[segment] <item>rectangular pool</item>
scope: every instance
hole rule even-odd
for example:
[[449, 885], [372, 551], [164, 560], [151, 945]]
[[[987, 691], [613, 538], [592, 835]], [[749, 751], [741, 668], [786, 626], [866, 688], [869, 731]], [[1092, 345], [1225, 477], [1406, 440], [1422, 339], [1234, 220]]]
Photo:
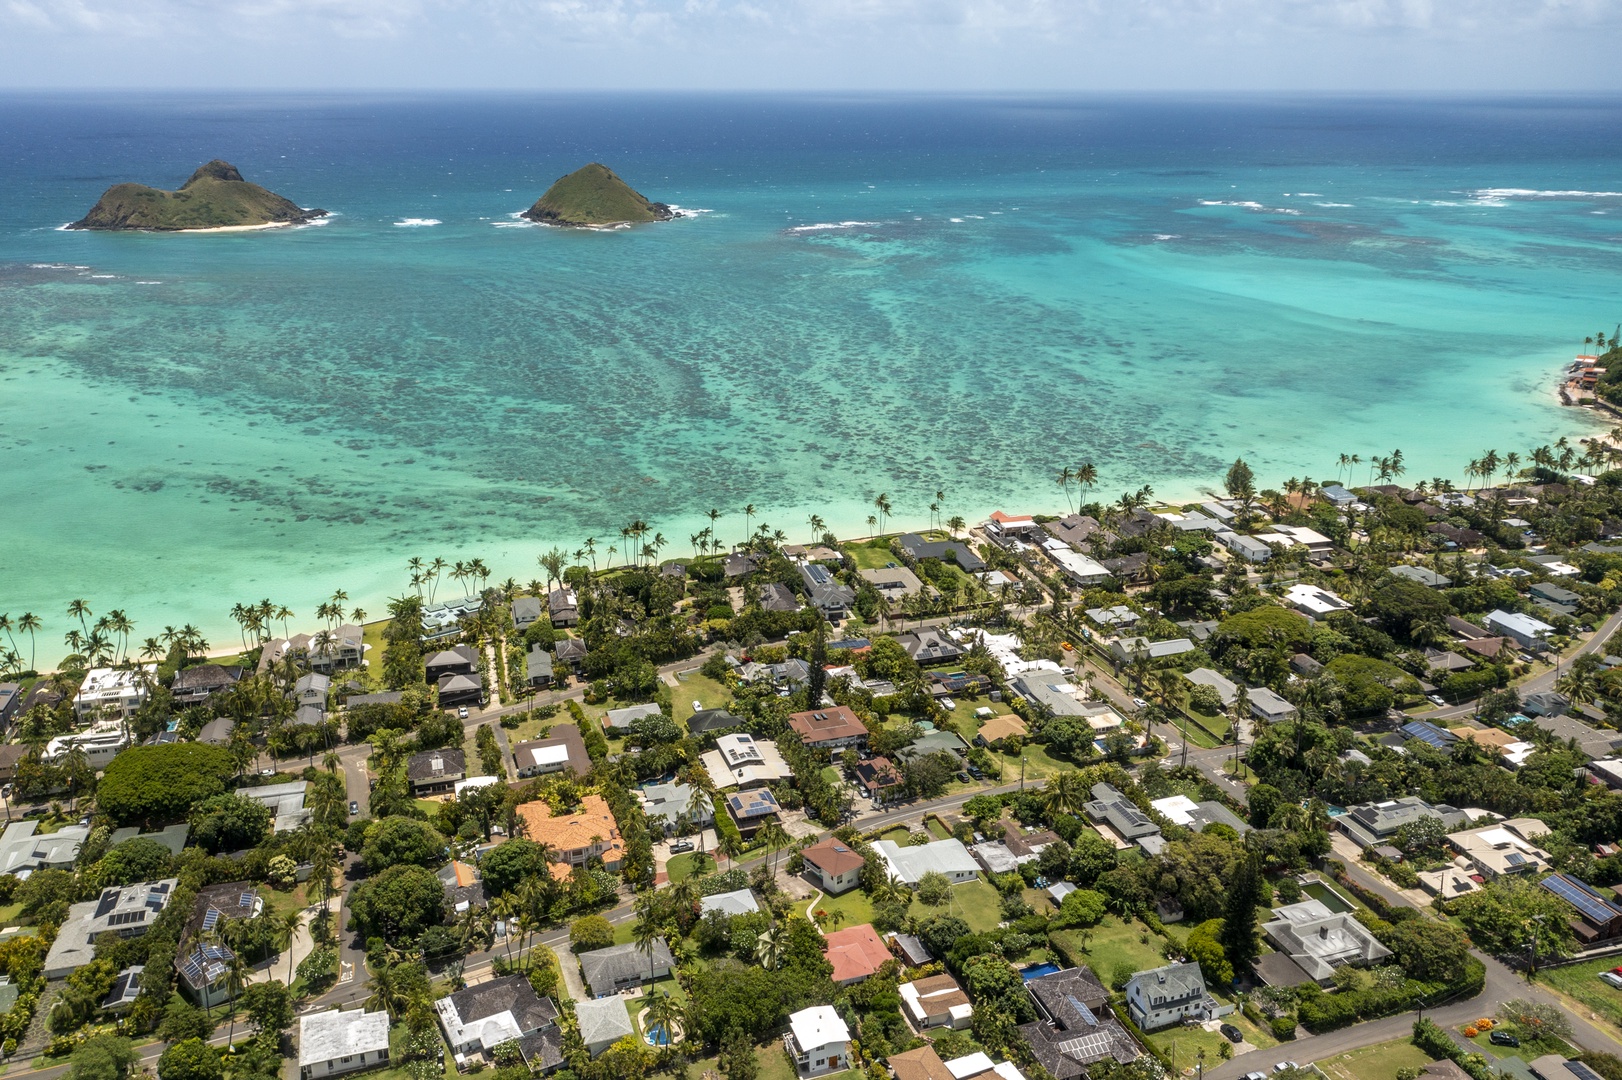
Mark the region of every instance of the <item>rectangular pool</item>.
[[1056, 973], [1061, 970], [1057, 965], [1050, 963], [1029, 965], [1021, 970], [1022, 979], [1027, 982], [1037, 978]]
[[1344, 913], [1354, 910], [1353, 906], [1332, 889], [1322, 882], [1316, 881], [1301, 886], [1304, 894], [1319, 901], [1333, 913]]

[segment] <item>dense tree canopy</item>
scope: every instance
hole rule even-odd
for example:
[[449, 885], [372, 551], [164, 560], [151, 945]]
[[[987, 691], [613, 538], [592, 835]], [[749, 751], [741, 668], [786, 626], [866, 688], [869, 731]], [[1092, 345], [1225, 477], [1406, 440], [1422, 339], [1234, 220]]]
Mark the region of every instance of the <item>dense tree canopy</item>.
[[118, 754], [107, 766], [97, 792], [98, 808], [117, 825], [157, 825], [182, 820], [198, 802], [224, 792], [235, 770], [230, 754], [222, 748], [196, 742], [182, 742], [150, 746], [131, 747]]
[[414, 941], [426, 927], [443, 922], [445, 909], [443, 885], [432, 871], [417, 865], [389, 866], [356, 887], [351, 895], [350, 908], [355, 926], [367, 937], [377, 936], [393, 941]]

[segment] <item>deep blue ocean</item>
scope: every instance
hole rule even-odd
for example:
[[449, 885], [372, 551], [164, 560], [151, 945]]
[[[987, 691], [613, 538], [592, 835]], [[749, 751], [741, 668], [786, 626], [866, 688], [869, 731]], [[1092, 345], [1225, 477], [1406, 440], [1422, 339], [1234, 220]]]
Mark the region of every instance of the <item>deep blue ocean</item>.
[[[1405, 452], [1409, 476], [1461, 476], [1465, 460], [1592, 431], [1592, 416], [1552, 405], [1553, 375], [1591, 333], [1621, 322], [1622, 105], [1612, 100], [1451, 101], [853, 96], [212, 96], [0, 97], [0, 472], [7, 510], [0, 548], [0, 612], [38, 611], [59, 641], [68, 598], [126, 610], [141, 627], [190, 621], [230, 638], [229, 605], [268, 596], [303, 613], [339, 587], [374, 612], [405, 589], [407, 557], [483, 558], [499, 577], [536, 578], [535, 553], [596, 537], [599, 559], [630, 519], [648, 520], [680, 555], [715, 507], [728, 541], [762, 520], [802, 540], [813, 512], [847, 536], [865, 532], [874, 495], [888, 493], [899, 525], [923, 524], [938, 489], [948, 515], [1064, 508], [1056, 470], [1092, 460], [1106, 498], [1150, 482], [1162, 495], [1194, 496], [1242, 453], [1270, 486], [1292, 475], [1335, 480], [1337, 455]], [[175, 187], [216, 156], [272, 190], [334, 214], [320, 226], [227, 236], [64, 233], [113, 182]], [[597, 159], [648, 196], [695, 212], [675, 222], [606, 233], [529, 227], [515, 219], [556, 177]]]

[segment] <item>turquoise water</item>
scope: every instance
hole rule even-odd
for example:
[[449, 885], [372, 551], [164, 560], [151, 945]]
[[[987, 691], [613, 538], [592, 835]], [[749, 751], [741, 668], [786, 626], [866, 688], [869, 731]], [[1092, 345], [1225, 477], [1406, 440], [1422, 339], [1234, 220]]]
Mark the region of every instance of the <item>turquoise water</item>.
[[[1334, 480], [1338, 454], [1405, 452], [1409, 478], [1461, 474], [1465, 460], [1589, 431], [1591, 417], [1552, 405], [1552, 374], [1593, 330], [1615, 324], [1619, 228], [1615, 103], [1124, 102], [1038, 99], [450, 98], [33, 99], [5, 99], [0, 128], [0, 451], [8, 510], [0, 561], [0, 611], [45, 615], [44, 641], [61, 641], [68, 598], [127, 610], [142, 634], [185, 621], [232, 640], [229, 605], [268, 596], [304, 615], [338, 587], [373, 613], [405, 589], [407, 558], [484, 559], [497, 578], [537, 578], [536, 553], [596, 537], [600, 563], [626, 521], [648, 520], [679, 555], [716, 507], [723, 539], [742, 537], [743, 509], [800, 540], [814, 511], [844, 534], [864, 533], [874, 495], [889, 493], [897, 525], [924, 524], [935, 491], [971, 522], [993, 509], [1062, 509], [1055, 470], [1091, 459], [1107, 498], [1150, 481], [1161, 494], [1195, 495], [1242, 453], [1269, 485], [1295, 474]], [[228, 236], [116, 235], [58, 232], [118, 179], [173, 185], [215, 155], [290, 198], [336, 212], [324, 226]], [[704, 212], [664, 225], [602, 234], [523, 227], [513, 220], [555, 177], [592, 158], [605, 160], [648, 196]]]

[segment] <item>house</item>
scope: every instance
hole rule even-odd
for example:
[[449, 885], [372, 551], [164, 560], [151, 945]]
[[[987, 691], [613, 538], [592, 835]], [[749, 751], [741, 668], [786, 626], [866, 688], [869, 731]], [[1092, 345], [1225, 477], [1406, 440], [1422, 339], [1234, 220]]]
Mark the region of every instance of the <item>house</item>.
[[980, 727], [975, 739], [976, 745], [989, 746], [1008, 738], [1014, 737], [1023, 738], [1028, 736], [1028, 728], [1024, 720], [1016, 714], [1008, 713], [995, 716], [985, 721]]
[[[434, 1007], [445, 1038], [459, 1069], [471, 1059], [484, 1061], [496, 1047], [516, 1040], [525, 1059], [537, 1071], [549, 1071], [562, 1063], [562, 1039], [557, 1023], [558, 1010], [550, 999], [537, 994], [523, 975], [510, 975], [471, 985], [436, 1001]], [[620, 1014], [629, 1019], [621, 1005]]]
[[744, 576], [755, 571], [763, 563], [761, 557], [747, 553], [736, 553], [726, 556], [723, 562], [723, 573], [726, 578], [734, 578]]
[[1582, 598], [1580, 594], [1552, 583], [1535, 583], [1530, 586], [1529, 592], [1533, 597], [1566, 607], [1573, 608], [1579, 604]]
[[889, 1054], [887, 1062], [894, 1080], [957, 1080], [931, 1044], [926, 1044], [910, 1051]]
[[871, 846], [875, 853], [883, 860], [891, 875], [910, 887], [915, 887], [924, 874], [932, 871], [941, 873], [953, 884], [976, 880], [979, 867], [962, 842], [950, 837], [922, 845], [901, 847], [889, 840], [877, 840]]
[[572, 672], [578, 674], [587, 657], [588, 649], [586, 644], [583, 640], [576, 638], [565, 638], [557, 640], [554, 644], [554, 655], [557, 663], [566, 665]]
[[21, 712], [21, 708], [23, 696], [20, 684], [15, 682], [6, 682], [0, 681], [0, 732], [9, 728], [14, 718]]
[[1053, 521], [1044, 523], [1042, 527], [1049, 535], [1079, 549], [1097, 535], [1106, 540], [1113, 540], [1113, 535], [1108, 533], [1097, 519], [1086, 515], [1072, 513]]
[[827, 932], [824, 936], [824, 955], [832, 966], [832, 980], [840, 985], [849, 985], [863, 981], [878, 972], [881, 967], [893, 958], [881, 939], [869, 923]]
[[896, 636], [896, 640], [913, 660], [922, 665], [954, 662], [961, 656], [963, 651], [958, 644], [935, 629], [926, 629]]
[[566, 628], [574, 626], [579, 622], [579, 604], [577, 595], [573, 589], [566, 587], [559, 587], [548, 594], [547, 603], [549, 618], [554, 628]]
[[480, 611], [484, 605], [483, 598], [470, 596], [425, 606], [422, 611], [422, 627], [424, 639], [430, 641], [446, 639], [461, 632], [461, 621], [468, 616]]
[[1334, 913], [1317, 898], [1275, 908], [1273, 919], [1262, 927], [1263, 935], [1276, 951], [1288, 956], [1311, 980], [1326, 986], [1333, 981], [1335, 970], [1344, 965], [1366, 966], [1389, 957], [1392, 952], [1379, 941], [1349, 912]]
[[389, 1060], [389, 1015], [385, 1012], [347, 1011], [334, 1008], [325, 1012], [305, 1014], [299, 1018], [299, 1080], [336, 1075], [386, 1065]]
[[1436, 871], [1420, 871], [1417, 875], [1421, 886], [1427, 893], [1444, 901], [1476, 891], [1482, 886], [1467, 870], [1457, 866], [1450, 865]]
[[554, 676], [554, 667], [552, 655], [540, 643], [531, 647], [526, 657], [526, 684], [532, 688], [543, 688], [551, 685]]
[[904, 791], [905, 777], [889, 759], [882, 757], [874, 757], [858, 763], [855, 768], [856, 780], [868, 797], [882, 802], [901, 795]]
[[1352, 605], [1337, 594], [1317, 586], [1305, 584], [1297, 584], [1290, 587], [1283, 595], [1286, 604], [1303, 614], [1316, 619], [1338, 612], [1350, 610]]
[[1084, 715], [1087, 705], [1080, 700], [1081, 688], [1069, 682], [1068, 677], [1055, 673], [1036, 671], [1010, 678], [1009, 688], [1015, 695], [1043, 706], [1056, 716], [1075, 716]]
[[538, 622], [543, 612], [542, 604], [539, 598], [525, 595], [515, 598], [512, 603], [511, 610], [515, 627], [522, 632]]
[[[1537, 1080], [1598, 1080], [1599, 1074], [1583, 1061], [1565, 1058], [1562, 1054], [1553, 1053], [1543, 1055], [1528, 1062], [1528, 1068]], [[1452, 1076], [1445, 1080], [1456, 1080]]]
[[1028, 537], [1039, 528], [1031, 515], [1009, 515], [999, 510], [992, 513], [984, 526], [988, 537], [1001, 543], [1015, 539]]
[[8, 784], [15, 780], [18, 765], [27, 757], [30, 751], [29, 747], [16, 743], [0, 744], [0, 784]]
[[1252, 716], [1270, 722], [1276, 722], [1284, 720], [1295, 714], [1296, 709], [1292, 704], [1269, 688], [1261, 687], [1246, 689], [1246, 695]]
[[134, 938], [146, 933], [167, 905], [178, 883], [177, 877], [164, 880], [104, 888], [97, 900], [73, 904], [45, 958], [43, 972], [47, 979], [64, 978], [94, 959], [96, 939], [102, 934], [113, 933], [122, 938]]
[[475, 866], [453, 859], [437, 872], [445, 893], [447, 906], [459, 916], [472, 908], [484, 908], [488, 903], [480, 874]]
[[705, 896], [700, 901], [701, 916], [717, 910], [728, 917], [752, 913], [761, 909], [751, 889], [744, 888], [737, 890]]
[[1107, 608], [1091, 608], [1085, 610], [1086, 616], [1096, 625], [1107, 631], [1122, 629], [1129, 629], [1139, 621], [1140, 617], [1133, 609], [1124, 605], [1117, 605]]
[[837, 624], [848, 616], [855, 601], [855, 590], [837, 580], [830, 568], [818, 563], [803, 563], [798, 569], [811, 603], [816, 608], [831, 622]]
[[130, 745], [130, 736], [124, 722], [115, 720], [103, 720], [83, 730], [53, 737], [41, 751], [41, 759], [48, 764], [61, 764], [74, 749], [82, 750], [90, 767], [97, 770], [105, 768], [117, 754]]
[[1353, 806], [1334, 822], [1359, 848], [1366, 848], [1390, 842], [1401, 828], [1423, 818], [1430, 817], [1439, 819], [1447, 830], [1453, 830], [1466, 823], [1466, 816], [1460, 811], [1443, 803], [1433, 806], [1417, 796], [1405, 796], [1395, 799]]
[[313, 670], [328, 672], [360, 666], [364, 660], [363, 628], [353, 624], [342, 624], [332, 631], [315, 635], [311, 640], [307, 650], [308, 662]]
[[744, 721], [723, 708], [707, 709], [698, 708], [687, 720], [687, 726], [690, 733], [696, 735], [704, 735], [720, 731], [728, 731], [743, 725]]
[[593, 858], [601, 858], [605, 869], [618, 870], [623, 861], [624, 847], [619, 837], [619, 830], [606, 801], [598, 794], [588, 793], [581, 796], [579, 812], [553, 817], [547, 803], [539, 801], [520, 804], [515, 811], [524, 822], [526, 838], [550, 848], [555, 877], [560, 864], [566, 869], [583, 865]]
[[591, 1057], [597, 1057], [622, 1038], [635, 1036], [635, 1031], [625, 1006], [616, 996], [597, 1000], [582, 1000], [575, 1003], [575, 1013], [581, 1036]]
[[1389, 568], [1389, 574], [1432, 588], [1447, 588], [1452, 583], [1450, 578], [1425, 567], [1402, 564]]
[[1562, 717], [1571, 710], [1572, 701], [1564, 695], [1552, 690], [1528, 695], [1523, 699], [1522, 710], [1528, 717]]
[[1084, 587], [1099, 585], [1108, 580], [1114, 572], [1107, 563], [1102, 563], [1088, 556], [1079, 553], [1061, 541], [1055, 539], [1043, 542], [1041, 546], [1044, 553], [1072, 583]]
[[1124, 1065], [1137, 1059], [1142, 1051], [1115, 1016], [1109, 1005], [1110, 993], [1087, 966], [1078, 966], [1027, 980], [1025, 988], [1034, 1001], [1039, 1019], [1019, 1026], [1035, 1057], [1055, 1080], [1075, 1080], [1086, 1075], [1093, 1064], [1108, 1059]]
[[1264, 562], [1274, 554], [1274, 549], [1264, 542], [1254, 537], [1230, 531], [1221, 531], [1215, 534], [1215, 539], [1236, 556], [1249, 562], [1256, 563]]
[[1336, 507], [1347, 507], [1357, 502], [1357, 496], [1338, 483], [1333, 483], [1322, 486], [1319, 491], [1323, 498]]
[[764, 611], [785, 613], [797, 611], [801, 605], [794, 593], [788, 586], [774, 581], [762, 585], [759, 590], [759, 605]]
[[717, 789], [756, 787], [791, 777], [792, 772], [775, 745], [768, 741], [758, 740], [749, 734], [741, 732], [718, 736], [715, 749], [701, 754], [700, 760]]
[[846, 1025], [832, 1005], [818, 1005], [793, 1013], [789, 1018], [789, 1031], [785, 1036], [785, 1046], [800, 1078], [809, 1078], [847, 1069], [850, 1063], [848, 1049], [850, 1034]]
[[73, 700], [73, 708], [76, 720], [81, 723], [98, 718], [129, 719], [149, 697], [149, 681], [155, 674], [158, 665], [148, 664], [129, 668], [92, 668], [86, 674]]
[[1154, 662], [1172, 658], [1194, 650], [1196, 645], [1186, 637], [1153, 642], [1142, 636], [1120, 638], [1109, 646], [1114, 661], [1121, 664], [1129, 664], [1141, 655]]
[[894, 954], [908, 967], [919, 967], [931, 961], [931, 954], [920, 938], [915, 935], [900, 933], [891, 933], [886, 936]]
[[549, 730], [545, 737], [520, 743], [511, 748], [516, 777], [523, 778], [570, 770], [578, 777], [583, 777], [591, 770], [591, 763], [578, 727], [573, 724], [559, 724]]
[[[121, 970], [115, 978], [109, 994], [99, 1002], [103, 1011], [114, 1014], [123, 1014], [129, 1010], [139, 996], [141, 977], [144, 972], [144, 965], [132, 965]], [[16, 987], [12, 985], [8, 994], [5, 989], [9, 982], [9, 976], [3, 976], [7, 983], [0, 983], [0, 1015], [9, 1011], [17, 997]]]
[[727, 794], [723, 801], [731, 817], [745, 838], [749, 837], [770, 819], [779, 813], [781, 808], [774, 794], [768, 788], [756, 788]]
[[1551, 733], [1563, 743], [1575, 740], [1581, 752], [1592, 758], [1602, 758], [1610, 756], [1622, 747], [1622, 735], [1611, 729], [1597, 729], [1571, 716], [1559, 715], [1544, 715], [1534, 721], [1536, 726]]
[[241, 881], [207, 886], [197, 891], [193, 904], [193, 911], [182, 932], [174, 963], [180, 975], [181, 989], [199, 1006], [208, 1009], [231, 1000], [234, 996], [229, 976], [229, 966], [234, 956], [229, 947], [213, 942], [224, 922], [257, 918], [264, 911], [264, 903], [252, 882]]
[[1239, 818], [1219, 802], [1213, 800], [1195, 801], [1184, 795], [1177, 795], [1151, 801], [1151, 807], [1175, 824], [1201, 832], [1209, 825], [1220, 824], [1231, 828], [1242, 837], [1251, 830], [1250, 826]]
[[1164, 845], [1159, 826], [1118, 790], [1106, 783], [1098, 783], [1091, 788], [1092, 800], [1084, 804], [1084, 809], [1090, 819], [1103, 831], [1107, 830], [1106, 838], [1114, 838], [1121, 847], [1136, 844], [1148, 854], [1156, 854]]
[[1186, 680], [1198, 686], [1205, 686], [1215, 690], [1224, 707], [1230, 706], [1237, 700], [1239, 689], [1237, 685], [1212, 669], [1201, 667], [1188, 672], [1183, 676]]
[[1332, 552], [1334, 547], [1333, 540], [1308, 527], [1273, 524], [1272, 532], [1285, 538], [1295, 545], [1305, 547], [1311, 555], [1317, 556]]
[[1515, 818], [1481, 828], [1449, 833], [1447, 841], [1476, 871], [1489, 880], [1509, 874], [1537, 875], [1549, 869], [1549, 853], [1536, 846], [1535, 841], [1549, 834], [1550, 830], [1542, 821], [1530, 818]]
[[473, 674], [478, 668], [478, 651], [471, 645], [458, 645], [431, 654], [424, 661], [428, 682], [435, 682], [444, 675], [457, 674]]
[[486, 700], [484, 678], [482, 674], [476, 672], [472, 674], [447, 674], [440, 677], [437, 684], [439, 706], [446, 707], [457, 705], [483, 705]]
[[684, 833], [709, 826], [714, 820], [713, 801], [706, 796], [694, 797], [699, 790], [690, 785], [673, 782], [647, 785], [640, 790], [639, 796], [648, 824], [659, 834]]
[[[235, 685], [242, 677], [244, 668], [206, 663], [182, 669], [174, 676], [170, 688], [174, 703], [177, 708], [203, 703], [215, 695]], [[0, 721], [5, 721], [4, 706], [0, 703]], [[0, 685], [0, 695], [5, 690]]]
[[308, 785], [306, 781], [301, 780], [277, 784], [237, 789], [236, 794], [260, 803], [271, 810], [274, 832], [285, 832], [300, 828], [312, 818], [312, 812], [305, 808], [304, 801]]
[[644, 703], [608, 710], [603, 720], [605, 728], [621, 732], [628, 731], [638, 719], [660, 715], [663, 709], [656, 703]]
[[938, 728], [922, 735], [912, 743], [897, 750], [896, 755], [905, 762], [939, 753], [949, 753], [961, 758], [969, 749], [968, 744], [953, 730]]
[[457, 781], [465, 777], [465, 752], [461, 749], [444, 748], [419, 752], [410, 756], [406, 762], [406, 772], [412, 793], [417, 796], [443, 793], [453, 789]]
[[924, 589], [923, 583], [912, 570], [904, 566], [859, 570], [858, 574], [864, 580], [873, 585], [889, 604], [895, 605], [907, 597], [920, 594]]
[[862, 745], [866, 742], [868, 732], [862, 722], [851, 709], [844, 705], [790, 714], [789, 719], [790, 727], [799, 734], [807, 747], [830, 751]]
[[1579, 949], [1586, 949], [1598, 943], [1612, 941], [1622, 936], [1622, 904], [1615, 895], [1607, 896], [1572, 875], [1565, 873], [1554, 873], [1539, 881], [1540, 886], [1566, 903], [1573, 910], [1573, 917], [1568, 920], [1574, 932]]
[[903, 1002], [903, 1015], [907, 1017], [915, 1029], [920, 1031], [935, 1027], [946, 1027], [956, 1030], [968, 1027], [972, 1019], [973, 1007], [965, 992], [951, 975], [945, 973], [902, 984], [897, 988]]
[[831, 895], [837, 895], [847, 891], [859, 883], [861, 871], [865, 864], [863, 857], [838, 838], [831, 837], [806, 848], [801, 853], [808, 872], [819, 884], [822, 890]]
[[0, 875], [13, 875], [24, 878], [33, 871], [43, 869], [71, 869], [90, 830], [89, 826], [77, 825], [67, 826], [52, 834], [38, 834], [38, 820], [23, 820], [8, 825], [0, 836]]
[[1507, 612], [1501, 609], [1496, 609], [1483, 619], [1487, 629], [1510, 638], [1523, 648], [1539, 652], [1546, 648], [1548, 635], [1554, 632], [1553, 626], [1524, 614]]
[[1153, 1031], [1189, 1020], [1200, 1022], [1213, 1019], [1232, 1011], [1232, 1006], [1221, 1007], [1207, 991], [1202, 971], [1197, 962], [1171, 964], [1134, 974], [1127, 984], [1124, 994], [1132, 1021], [1143, 1031]]
[[965, 544], [957, 541], [926, 541], [915, 532], [901, 535], [897, 542], [904, 553], [910, 558], [916, 561], [932, 558], [954, 563], [962, 569], [970, 573], [975, 573], [985, 569], [985, 562]]
[[664, 939], [654, 938], [650, 951], [645, 952], [636, 942], [630, 942], [581, 953], [578, 957], [584, 981], [592, 996], [601, 998], [668, 976], [675, 961]]

